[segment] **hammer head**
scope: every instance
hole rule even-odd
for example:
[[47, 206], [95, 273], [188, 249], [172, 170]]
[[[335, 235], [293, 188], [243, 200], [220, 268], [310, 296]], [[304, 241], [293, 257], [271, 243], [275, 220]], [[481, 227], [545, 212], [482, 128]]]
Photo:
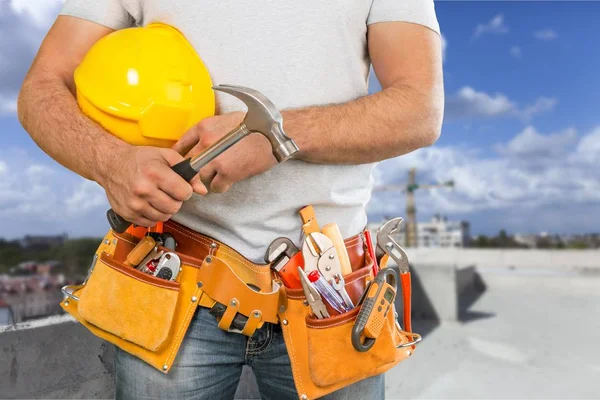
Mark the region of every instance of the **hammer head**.
[[215, 90], [225, 92], [236, 97], [244, 102], [248, 109], [243, 123], [250, 132], [259, 132], [265, 136], [271, 144], [273, 149], [273, 153], [278, 162], [283, 162], [299, 151], [298, 147], [292, 139], [286, 135], [283, 129], [283, 118], [280, 112], [270, 100], [261, 93], [254, 89], [240, 86], [228, 85], [220, 85], [212, 88]]

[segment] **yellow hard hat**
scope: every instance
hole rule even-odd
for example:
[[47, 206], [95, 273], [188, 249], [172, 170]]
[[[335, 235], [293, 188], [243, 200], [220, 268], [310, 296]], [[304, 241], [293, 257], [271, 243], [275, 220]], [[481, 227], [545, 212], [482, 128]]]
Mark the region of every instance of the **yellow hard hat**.
[[106, 130], [130, 144], [166, 147], [172, 146], [189, 128], [202, 119], [215, 114], [215, 98], [209, 73], [202, 61], [190, 44], [178, 30], [168, 25], [155, 23], [144, 27], [130, 28], [116, 31], [102, 38], [94, 44], [74, 73], [78, 103], [83, 113], [98, 123]]

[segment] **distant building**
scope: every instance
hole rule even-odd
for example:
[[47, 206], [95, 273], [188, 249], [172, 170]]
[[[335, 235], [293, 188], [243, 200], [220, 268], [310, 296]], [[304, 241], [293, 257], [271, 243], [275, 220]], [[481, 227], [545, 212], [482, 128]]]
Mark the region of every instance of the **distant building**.
[[19, 241], [20, 245], [24, 248], [48, 248], [64, 244], [64, 242], [68, 239], [68, 235], [66, 233], [61, 235], [47, 236], [39, 236], [27, 235]]
[[[66, 282], [64, 275], [60, 274], [56, 275], [39, 275], [22, 275], [18, 276], [0, 275], [0, 303], [8, 305], [4, 309], [10, 310], [12, 321], [16, 323], [26, 320], [58, 314], [62, 312], [59, 304], [62, 299], [62, 294], [60, 289]], [[0, 306], [0, 319], [6, 317], [8, 311], [3, 311], [3, 307]]]
[[[436, 214], [429, 222], [418, 222], [417, 227], [418, 247], [468, 247], [470, 242], [470, 224], [466, 221], [450, 221], [445, 217]], [[405, 246], [404, 230], [395, 236], [398, 243]], [[374, 233], [380, 224], [369, 224], [369, 229]]]

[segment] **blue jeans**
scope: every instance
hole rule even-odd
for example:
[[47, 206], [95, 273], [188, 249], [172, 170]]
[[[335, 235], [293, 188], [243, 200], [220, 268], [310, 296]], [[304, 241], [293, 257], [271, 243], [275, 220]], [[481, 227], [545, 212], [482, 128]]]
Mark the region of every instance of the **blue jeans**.
[[[215, 317], [208, 313], [208, 309], [199, 307], [190, 325], [171, 371], [166, 375], [133, 356], [117, 348], [116, 357], [116, 399], [154, 399], [158, 400], [175, 399], [208, 399], [212, 400], [233, 399], [240, 377], [243, 365], [251, 366], [256, 377], [262, 399], [299, 399], [295, 388], [291, 368], [282, 333], [279, 325], [266, 324], [250, 338], [239, 334], [226, 332], [218, 328]], [[375, 400], [384, 398], [384, 375], [379, 375], [356, 383], [324, 397], [324, 399], [364, 399]]]

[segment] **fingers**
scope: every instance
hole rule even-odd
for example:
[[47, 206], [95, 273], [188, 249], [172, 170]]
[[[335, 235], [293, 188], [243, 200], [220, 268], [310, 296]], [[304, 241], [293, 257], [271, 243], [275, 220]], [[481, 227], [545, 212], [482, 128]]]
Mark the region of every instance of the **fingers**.
[[210, 185], [210, 188], [211, 192], [217, 193], [222, 194], [220, 193], [225, 193], [232, 185], [232, 183], [221, 175], [222, 174], [217, 174], [212, 181]]
[[188, 153], [192, 147], [193, 147], [197, 144], [199, 140], [199, 136], [197, 126], [194, 126], [187, 131], [171, 148], [182, 155]]
[[193, 191], [198, 194], [203, 196], [207, 194], [208, 193], [208, 189], [207, 188], [202, 182], [199, 175], [197, 175], [189, 182], [192, 187]]

